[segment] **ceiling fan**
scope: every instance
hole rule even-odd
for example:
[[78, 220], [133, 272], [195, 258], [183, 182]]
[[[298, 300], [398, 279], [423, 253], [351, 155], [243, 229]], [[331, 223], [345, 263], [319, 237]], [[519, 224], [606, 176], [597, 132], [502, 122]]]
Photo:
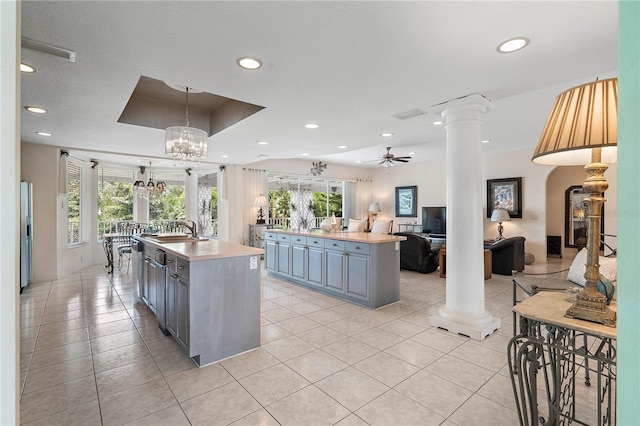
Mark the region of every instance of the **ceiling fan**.
[[[408, 156], [397, 157], [390, 153], [391, 147], [387, 147], [387, 153], [383, 155], [380, 159], [383, 160], [378, 163], [384, 167], [393, 167], [395, 162], [408, 163], [412, 157]], [[377, 160], [371, 160], [374, 161], [379, 161]]]

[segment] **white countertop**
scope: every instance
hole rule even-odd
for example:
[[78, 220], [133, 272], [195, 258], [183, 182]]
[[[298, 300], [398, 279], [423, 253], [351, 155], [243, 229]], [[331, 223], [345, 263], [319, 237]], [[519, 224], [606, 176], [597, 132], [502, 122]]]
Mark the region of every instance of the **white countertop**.
[[376, 244], [377, 243], [385, 243], [403, 241], [407, 239], [406, 237], [366, 232], [338, 232], [334, 233], [322, 232], [321, 230], [301, 231], [296, 231], [277, 229], [269, 229], [264, 231], [290, 235], [307, 236], [330, 239]]
[[239, 244], [224, 242], [212, 239], [190, 242], [173, 242], [169, 243], [165, 242], [161, 243], [146, 237], [138, 237], [143, 243], [153, 245], [164, 250], [168, 253], [174, 254], [189, 261], [195, 261], [247, 256], [255, 256], [263, 254], [265, 250]]

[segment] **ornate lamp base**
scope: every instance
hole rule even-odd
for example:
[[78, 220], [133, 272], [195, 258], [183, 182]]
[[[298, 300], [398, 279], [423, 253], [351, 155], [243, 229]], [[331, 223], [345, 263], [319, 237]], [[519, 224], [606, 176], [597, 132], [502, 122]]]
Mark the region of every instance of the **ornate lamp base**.
[[576, 302], [565, 312], [565, 317], [580, 319], [592, 322], [600, 323], [607, 326], [616, 327], [617, 314], [606, 306], [606, 297], [599, 292], [595, 295], [585, 289], [577, 295]]

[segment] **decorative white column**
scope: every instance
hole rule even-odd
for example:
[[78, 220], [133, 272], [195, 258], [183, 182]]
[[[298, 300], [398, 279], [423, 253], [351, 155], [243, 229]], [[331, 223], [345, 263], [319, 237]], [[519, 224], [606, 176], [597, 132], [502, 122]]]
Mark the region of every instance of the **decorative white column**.
[[483, 113], [493, 108], [493, 104], [478, 93], [440, 105], [441, 114], [445, 122], [447, 151], [447, 227], [446, 250], [446, 301], [437, 314], [430, 318], [431, 325], [470, 337], [477, 340], [482, 340], [501, 326], [501, 321], [485, 309], [483, 234], [483, 183], [481, 152], [481, 130]]
[[201, 226], [198, 219], [198, 176], [197, 172], [191, 171], [185, 171], [184, 177], [185, 179], [185, 220], [192, 220], [198, 225], [198, 233], [201, 233]]

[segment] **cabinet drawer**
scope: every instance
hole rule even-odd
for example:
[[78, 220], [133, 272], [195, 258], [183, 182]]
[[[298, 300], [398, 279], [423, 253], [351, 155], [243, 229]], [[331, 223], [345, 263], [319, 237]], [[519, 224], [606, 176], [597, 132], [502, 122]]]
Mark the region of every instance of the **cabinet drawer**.
[[346, 251], [353, 253], [369, 254], [370, 252], [370, 245], [365, 243], [351, 242], [346, 242]]
[[306, 237], [302, 236], [297, 236], [293, 235], [295, 236], [291, 236], [291, 242], [292, 244], [301, 245], [305, 245], [306, 243]]
[[264, 239], [266, 240], [270, 240], [274, 241], [277, 240], [277, 236], [275, 233], [269, 232], [265, 232], [264, 235]]
[[291, 236], [289, 235], [280, 234], [276, 234], [277, 236], [277, 241], [284, 242], [290, 242], [291, 240]]
[[329, 239], [325, 241], [325, 248], [329, 250], [335, 250], [344, 251], [345, 249], [345, 243], [344, 241], [336, 240], [331, 240]]
[[181, 258], [177, 258], [177, 273], [182, 276], [185, 277], [189, 277], [189, 261], [186, 260]]
[[171, 272], [176, 272], [177, 270], [177, 256], [173, 255], [167, 255], [166, 259], [167, 269]]
[[313, 247], [324, 248], [325, 243], [325, 239], [321, 238], [311, 237], [306, 237], [306, 243], [309, 247]]

